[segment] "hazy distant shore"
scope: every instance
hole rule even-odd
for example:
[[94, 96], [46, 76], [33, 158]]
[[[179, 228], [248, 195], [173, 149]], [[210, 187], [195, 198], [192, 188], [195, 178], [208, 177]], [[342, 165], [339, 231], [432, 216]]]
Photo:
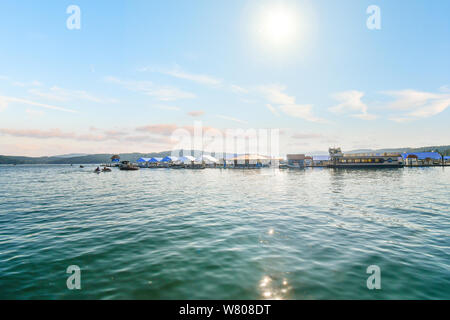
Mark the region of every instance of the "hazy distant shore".
[[[10, 156], [0, 155], [0, 164], [89, 164], [110, 163], [112, 154], [89, 154], [87, 155], [66, 155], [43, 157]], [[401, 153], [406, 152], [417, 152], [438, 151], [446, 155], [450, 155], [450, 145], [443, 146], [434, 146], [415, 148], [400, 148], [378, 149], [375, 150], [371, 149], [364, 149], [345, 151], [348, 153], [370, 153], [374, 152], [378, 153], [389, 152], [397, 152]], [[157, 157], [163, 157], [171, 155], [172, 151], [162, 151], [164, 152], [148, 153], [129, 153], [119, 154], [121, 160], [134, 161], [142, 157], [146, 158]], [[201, 153], [201, 151], [183, 150], [185, 155], [193, 153]], [[310, 153], [316, 155], [321, 154], [326, 154], [326, 151]], [[311, 154], [307, 152], [303, 152], [300, 150], [297, 152]]]

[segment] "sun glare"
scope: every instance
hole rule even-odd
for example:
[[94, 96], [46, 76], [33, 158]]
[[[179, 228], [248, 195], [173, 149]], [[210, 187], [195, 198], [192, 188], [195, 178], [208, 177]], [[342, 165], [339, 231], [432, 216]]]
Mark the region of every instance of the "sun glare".
[[294, 40], [298, 31], [298, 27], [297, 18], [294, 12], [285, 7], [279, 7], [271, 7], [265, 8], [262, 12], [259, 24], [260, 24], [259, 31], [264, 40], [270, 42], [270, 44], [278, 46], [288, 44]]

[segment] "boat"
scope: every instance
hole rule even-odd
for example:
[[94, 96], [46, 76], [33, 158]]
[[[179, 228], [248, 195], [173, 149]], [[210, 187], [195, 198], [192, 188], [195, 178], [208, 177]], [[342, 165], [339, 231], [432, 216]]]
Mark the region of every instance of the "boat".
[[112, 170], [110, 168], [104, 167], [102, 170], [102, 172], [111, 172]]
[[184, 167], [186, 169], [199, 170], [206, 169], [206, 165], [202, 163], [196, 163], [192, 164], [185, 164]]
[[80, 168], [84, 168], [84, 166], [82, 165], [80, 165]]
[[298, 163], [294, 163], [280, 162], [279, 165], [279, 169], [303, 169], [305, 168], [304, 165]]
[[305, 167], [301, 165], [297, 164], [285, 164], [284, 167], [281, 168], [294, 169], [304, 169]]
[[395, 153], [373, 154], [344, 154], [341, 150], [341, 148], [329, 148], [330, 160], [330, 167], [335, 168], [400, 168], [404, 167], [404, 163], [401, 154]]
[[133, 164], [129, 161], [122, 161], [119, 166], [119, 169], [125, 171], [134, 171], [139, 170], [139, 167]]

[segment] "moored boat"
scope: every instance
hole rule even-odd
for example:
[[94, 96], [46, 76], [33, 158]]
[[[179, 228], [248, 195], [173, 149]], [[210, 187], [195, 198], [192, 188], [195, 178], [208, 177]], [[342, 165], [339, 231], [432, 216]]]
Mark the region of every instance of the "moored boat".
[[344, 154], [340, 148], [329, 148], [330, 160], [330, 167], [335, 168], [400, 168], [404, 167], [404, 163], [401, 154], [392, 153], [376, 154]]
[[119, 166], [119, 169], [125, 171], [134, 171], [139, 170], [139, 167], [133, 164], [129, 161], [122, 161]]

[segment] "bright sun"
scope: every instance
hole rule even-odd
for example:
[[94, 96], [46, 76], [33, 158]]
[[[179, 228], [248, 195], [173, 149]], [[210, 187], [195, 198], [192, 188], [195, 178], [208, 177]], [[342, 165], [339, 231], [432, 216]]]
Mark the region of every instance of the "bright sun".
[[261, 15], [260, 22], [260, 28], [259, 30], [264, 39], [274, 45], [284, 45], [296, 40], [295, 39], [298, 29], [297, 18], [294, 12], [289, 10], [284, 7], [274, 7], [272, 8], [265, 8]]

